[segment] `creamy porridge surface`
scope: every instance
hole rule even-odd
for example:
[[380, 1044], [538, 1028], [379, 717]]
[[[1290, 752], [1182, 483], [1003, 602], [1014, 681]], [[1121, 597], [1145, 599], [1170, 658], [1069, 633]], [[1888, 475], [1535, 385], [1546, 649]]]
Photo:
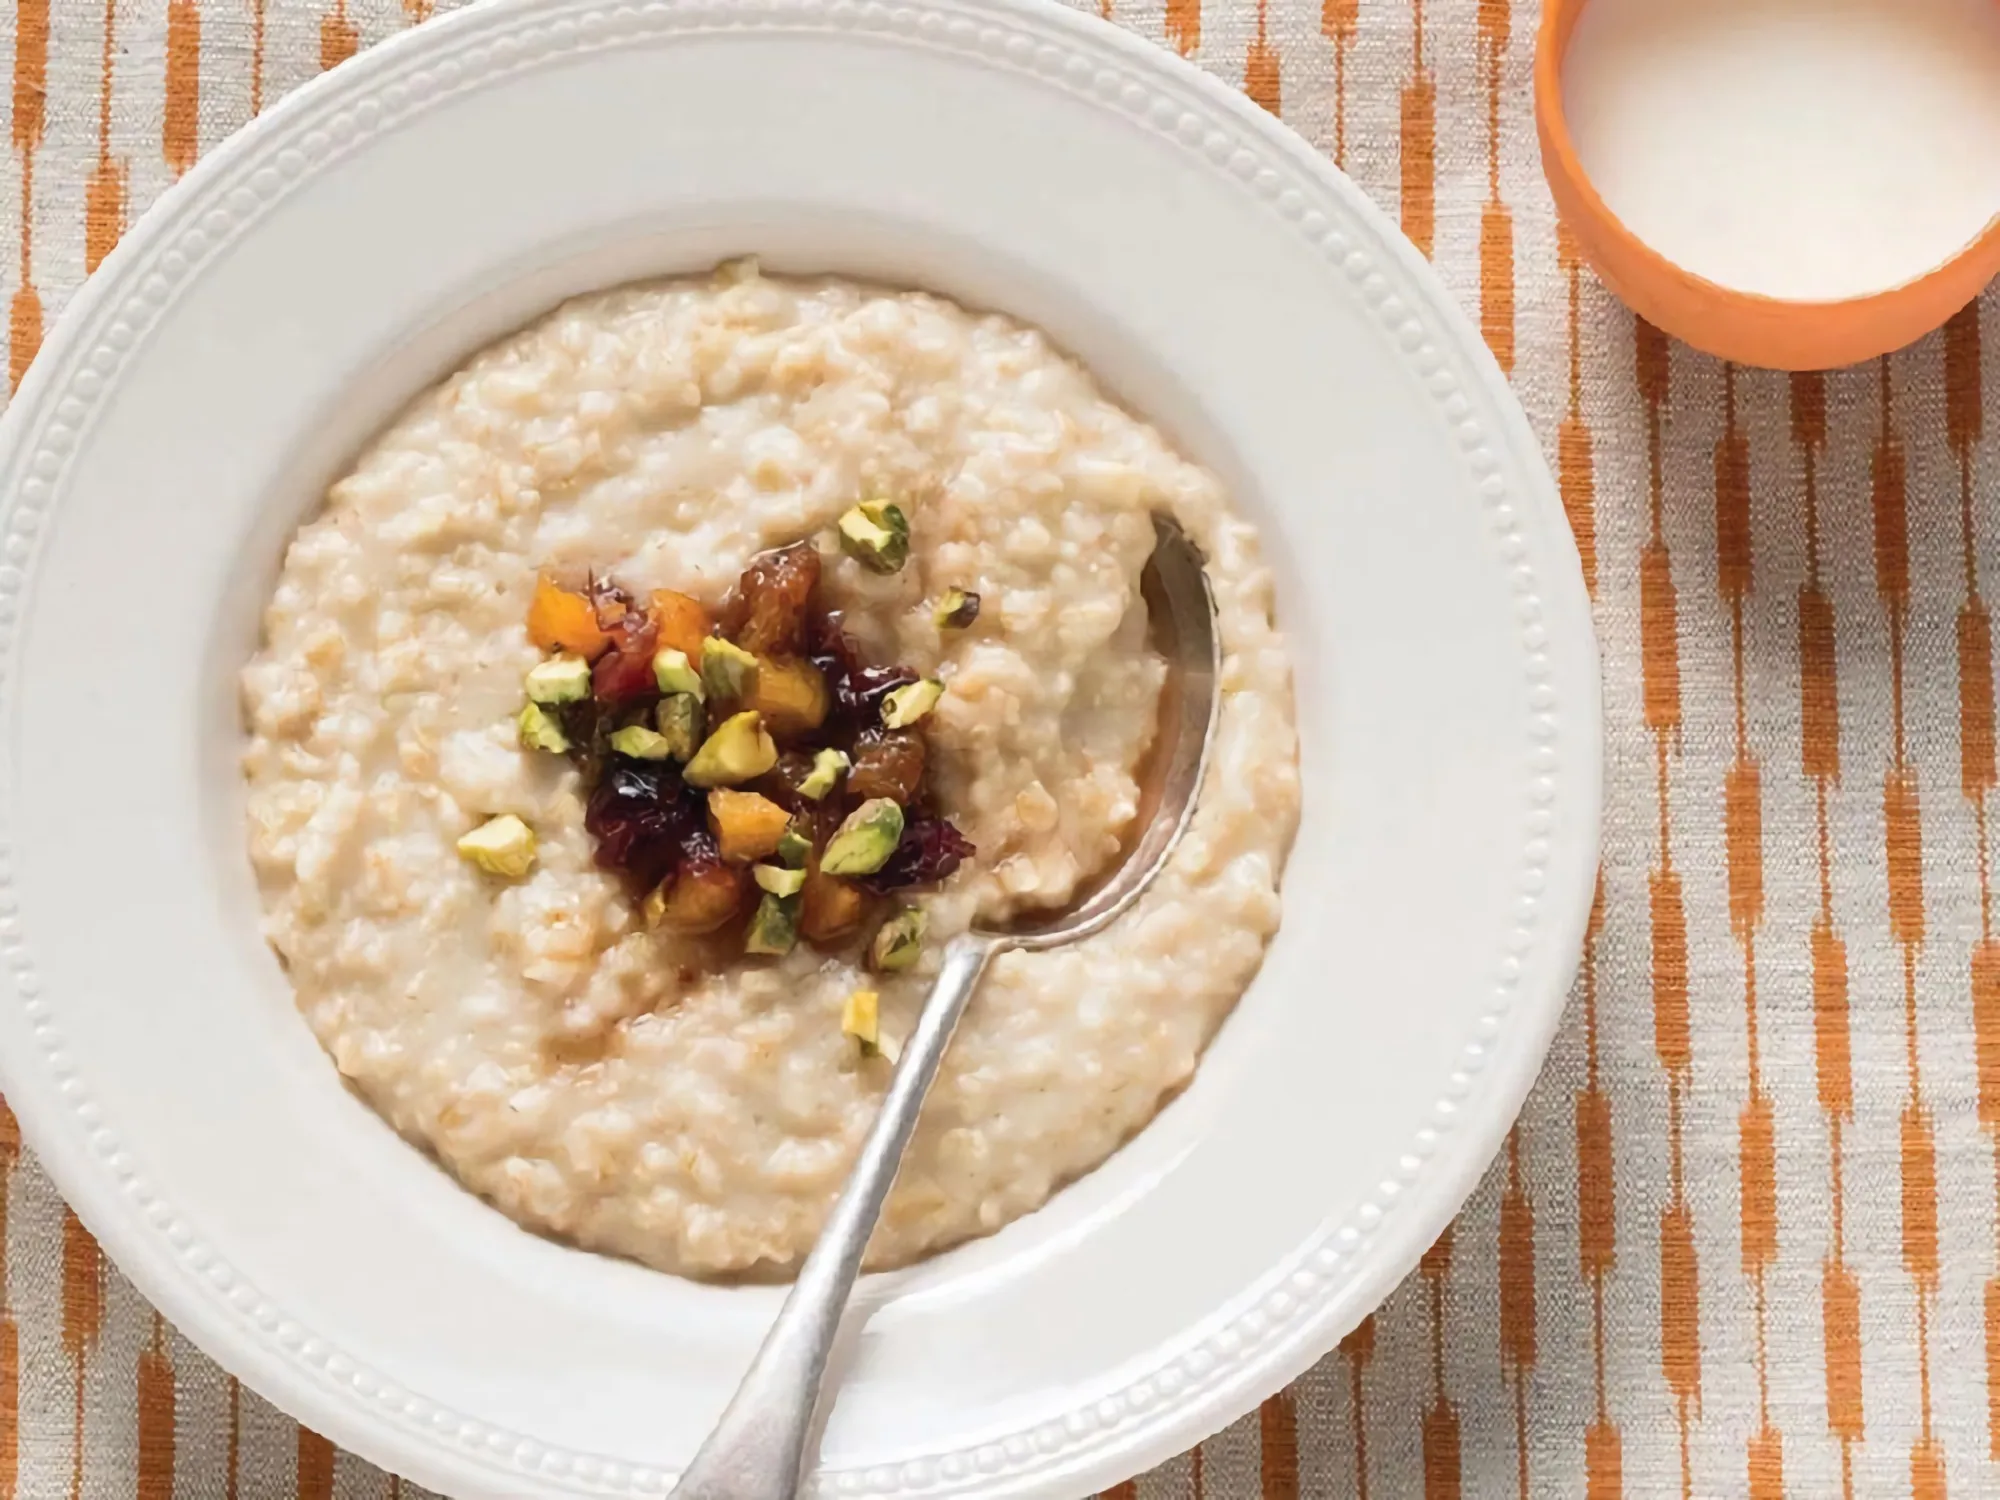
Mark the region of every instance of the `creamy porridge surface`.
[[[287, 964], [301, 1010], [342, 1073], [396, 1127], [524, 1225], [693, 1275], [787, 1268], [807, 1251], [885, 1090], [890, 1068], [841, 1032], [842, 1002], [860, 984], [880, 991], [884, 1033], [907, 1036], [944, 942], [975, 919], [1061, 903], [1116, 861], [1137, 813], [1139, 771], [1154, 732], [1165, 665], [1147, 646], [1139, 582], [1157, 509], [1175, 514], [1209, 559], [1226, 655], [1217, 753], [1193, 826], [1144, 902], [1103, 934], [1063, 952], [1004, 955], [988, 975], [947, 1058], [870, 1253], [875, 1265], [901, 1262], [1011, 1221], [1102, 1160], [1189, 1080], [1204, 1046], [1252, 976], [1279, 921], [1278, 881], [1300, 802], [1290, 673], [1256, 536], [1209, 474], [1179, 458], [1035, 331], [922, 294], [771, 278], [734, 266], [711, 278], [634, 286], [579, 299], [490, 349], [414, 404], [365, 454], [291, 543], [244, 686], [250, 842], [273, 943]], [[540, 659], [522, 624], [539, 570], [598, 571], [638, 589], [671, 588], [717, 603], [752, 554], [822, 532], [862, 493], [897, 495], [912, 520], [911, 564], [886, 578], [827, 548], [824, 587], [870, 652], [937, 674], [948, 687], [929, 730], [940, 805], [979, 847], [963, 871], [919, 900], [931, 919], [925, 960], [910, 974], [876, 975], [802, 944], [786, 957], [706, 970], [645, 924], [621, 882], [593, 866], [576, 769], [516, 745], [523, 673]], [[527, 879], [500, 882], [458, 857], [454, 841], [484, 819], [510, 812], [536, 829], [540, 857]], [[978, 628], [941, 636], [928, 601], [947, 584], [980, 591]]]

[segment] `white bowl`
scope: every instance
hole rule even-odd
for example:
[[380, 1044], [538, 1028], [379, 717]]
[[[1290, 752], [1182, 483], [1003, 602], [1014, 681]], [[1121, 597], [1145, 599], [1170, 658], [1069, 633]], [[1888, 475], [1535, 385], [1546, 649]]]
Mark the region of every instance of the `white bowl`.
[[1578, 559], [1536, 443], [1485, 349], [1410, 246], [1312, 149], [1239, 97], [1136, 39], [1034, 0], [705, 0], [610, 6], [587, 0], [502, 0], [420, 28], [303, 89], [212, 155], [136, 227], [68, 311], [0, 426], [0, 969], [0, 1074], [29, 1140], [117, 1263], [188, 1335], [261, 1392], [329, 1436], [434, 1487], [469, 1495], [660, 1495], [721, 1407], [780, 1292], [696, 1285], [535, 1239], [461, 1191], [340, 1087], [260, 939], [241, 826], [234, 683], [286, 535], [364, 438], [427, 382], [568, 292], [753, 250], [778, 269], [838, 271], [924, 286], [1040, 324], [1226, 481], [1265, 529], [1298, 671], [1306, 801], [1276, 945], [1188, 1091], [1110, 1162], [1004, 1232], [863, 1287], [868, 1307], [825, 1438], [818, 1492], [848, 1496], [1083, 1493], [1166, 1457], [1253, 1405], [1322, 1354], [1407, 1272], [1477, 1179], [1535, 1075], [1571, 977], [1595, 872], [1600, 750], [1595, 650]]

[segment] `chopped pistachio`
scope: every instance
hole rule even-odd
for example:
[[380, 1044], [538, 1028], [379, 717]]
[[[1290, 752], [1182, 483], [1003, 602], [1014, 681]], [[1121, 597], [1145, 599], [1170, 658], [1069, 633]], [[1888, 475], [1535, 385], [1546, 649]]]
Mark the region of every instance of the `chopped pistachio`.
[[807, 874], [803, 869], [782, 867], [765, 864], [753, 865], [752, 874], [757, 886], [772, 895], [786, 897], [798, 895], [804, 886]]
[[934, 609], [934, 620], [939, 630], [962, 630], [970, 627], [979, 615], [981, 599], [978, 593], [952, 587], [941, 598]]
[[798, 899], [765, 893], [754, 913], [745, 937], [745, 951], [750, 954], [776, 956], [788, 953], [795, 945], [798, 933]]
[[936, 679], [924, 679], [892, 690], [883, 697], [881, 714], [884, 725], [892, 729], [906, 728], [919, 722], [933, 710], [944, 694], [944, 685]]
[[703, 642], [701, 675], [707, 694], [716, 698], [739, 699], [747, 695], [753, 685], [758, 664], [755, 655], [720, 637], [711, 637]]
[[536, 856], [537, 842], [532, 829], [515, 815], [507, 814], [493, 818], [462, 836], [455, 846], [462, 857], [488, 873], [509, 878], [519, 878], [526, 875], [532, 867]]
[[534, 701], [523, 706], [517, 720], [518, 741], [524, 749], [542, 750], [558, 754], [566, 753], [570, 748], [570, 743], [556, 718]]
[[776, 857], [789, 868], [803, 869], [809, 860], [812, 850], [812, 840], [795, 825], [788, 827], [780, 838], [776, 851]]
[[876, 798], [865, 802], [846, 818], [830, 840], [821, 861], [822, 873], [832, 876], [865, 875], [882, 869], [902, 837], [904, 820], [901, 808], [889, 798]]
[[847, 753], [831, 748], [824, 748], [816, 753], [812, 768], [797, 788], [799, 794], [813, 800], [820, 800], [833, 790], [839, 779], [850, 768], [851, 762]]
[[704, 685], [699, 672], [683, 651], [668, 647], [656, 653], [653, 664], [656, 683], [662, 693], [667, 695], [686, 694], [700, 700], [704, 695]]
[[655, 761], [669, 759], [673, 750], [672, 742], [665, 736], [642, 725], [632, 725], [613, 732], [609, 737], [609, 745], [614, 752], [633, 759]]
[[841, 1025], [843, 1033], [853, 1037], [866, 1049], [875, 1049], [879, 1041], [879, 995], [875, 990], [861, 989], [851, 993], [843, 1003]]
[[884, 574], [894, 574], [903, 567], [909, 555], [910, 527], [904, 511], [887, 500], [870, 500], [853, 507], [840, 517], [837, 526], [843, 550], [873, 571]]
[[869, 962], [873, 968], [883, 971], [899, 971], [913, 968], [921, 954], [922, 942], [927, 925], [927, 915], [920, 909], [906, 907], [893, 915], [879, 927], [870, 943]]
[[757, 712], [747, 711], [733, 715], [711, 732], [684, 769], [683, 776], [687, 784], [702, 788], [742, 784], [768, 772], [777, 761], [777, 748]]
[[704, 716], [702, 704], [696, 694], [676, 693], [662, 699], [655, 711], [655, 720], [660, 736], [667, 741], [672, 758], [685, 762], [695, 754], [703, 738]]
[[530, 701], [539, 704], [557, 704], [580, 701], [588, 697], [591, 691], [591, 666], [583, 657], [567, 653], [555, 656], [538, 664], [527, 672], [524, 679], [526, 694]]

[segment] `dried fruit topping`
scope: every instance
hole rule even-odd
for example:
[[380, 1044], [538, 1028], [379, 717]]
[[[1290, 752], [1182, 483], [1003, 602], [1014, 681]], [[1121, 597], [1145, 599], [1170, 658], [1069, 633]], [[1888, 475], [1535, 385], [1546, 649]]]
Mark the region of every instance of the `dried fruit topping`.
[[795, 657], [760, 658], [750, 690], [740, 698], [744, 707], [760, 711], [773, 733], [786, 738], [800, 738], [819, 728], [828, 716], [830, 701], [826, 680], [818, 668], [809, 662]]
[[877, 728], [865, 732], [855, 743], [847, 784], [848, 795], [863, 800], [885, 797], [905, 806], [915, 799], [921, 787], [927, 764], [927, 747], [921, 735], [911, 730], [885, 730]]
[[978, 619], [981, 601], [979, 594], [954, 587], [947, 590], [934, 608], [933, 619], [939, 631], [967, 629]]
[[815, 758], [813, 754], [799, 749], [784, 749], [765, 784], [760, 790], [791, 807], [795, 813], [805, 810], [812, 799], [804, 796], [800, 789], [811, 776]]
[[704, 804], [700, 796], [687, 787], [670, 761], [635, 761], [618, 756], [609, 760], [586, 808], [585, 827], [597, 842], [595, 861], [601, 868], [627, 873], [646, 885], [656, 884], [681, 859], [705, 852], [719, 859], [704, 823]]
[[888, 894], [898, 890], [937, 884], [955, 872], [963, 861], [975, 855], [976, 848], [952, 823], [934, 816], [918, 815], [909, 822], [894, 852], [881, 867], [860, 879], [860, 883], [877, 894]]
[[822, 946], [837, 944], [850, 936], [859, 928], [868, 907], [868, 895], [852, 883], [815, 870], [809, 872], [801, 897], [801, 932], [809, 941]]
[[659, 644], [663, 648], [678, 650], [690, 661], [699, 661], [703, 643], [711, 634], [713, 622], [706, 608], [691, 596], [671, 590], [658, 590], [651, 594], [649, 602], [650, 612], [658, 631]]
[[831, 694], [831, 719], [838, 728], [852, 732], [879, 722], [881, 700], [894, 689], [920, 680], [920, 674], [903, 666], [880, 667], [864, 665], [858, 645], [842, 629], [838, 614], [823, 617], [808, 642], [808, 657], [823, 675]]
[[708, 795], [708, 817], [723, 858], [744, 863], [776, 854], [790, 823], [790, 816], [783, 807], [756, 793], [717, 788]]
[[589, 583], [588, 594], [601, 629], [609, 632], [624, 621], [634, 609], [634, 597], [610, 579], [593, 575]]
[[[754, 885], [763, 892], [743, 940], [748, 953], [782, 954], [802, 935], [820, 945], [844, 943], [860, 933], [877, 894], [943, 880], [974, 850], [957, 830], [928, 810], [927, 745], [920, 728], [944, 689], [901, 664], [872, 664], [818, 597], [823, 563], [815, 544], [803, 541], [753, 558], [718, 619], [694, 597], [666, 589], [637, 596], [604, 577], [577, 591], [540, 578], [529, 610], [529, 634], [551, 656], [528, 672], [516, 729], [522, 746], [570, 756], [589, 787], [585, 817], [599, 867], [626, 875], [641, 890], [648, 923], [678, 933], [712, 932], [740, 915]], [[841, 546], [875, 570], [893, 573], [910, 555], [908, 517], [890, 502], [869, 499], [840, 518]], [[484, 868], [525, 871], [534, 861], [533, 832], [517, 819], [498, 819], [467, 836], [461, 852]], [[879, 927], [870, 948], [878, 967], [892, 970], [914, 960], [922, 935], [922, 914], [903, 911]], [[953, 588], [935, 606], [940, 629], [965, 627], [977, 613], [978, 596]]]
[[644, 913], [649, 924], [688, 935], [714, 931], [736, 915], [746, 894], [746, 882], [740, 867], [723, 862], [709, 852], [685, 859], [646, 899]]
[[738, 605], [743, 615], [742, 627], [731, 634], [744, 649], [757, 656], [788, 655], [800, 651], [822, 570], [821, 556], [811, 542], [801, 542], [754, 557], [740, 579]]
[[544, 575], [539, 580], [527, 617], [528, 634], [537, 647], [545, 651], [564, 651], [592, 660], [611, 644], [599, 625], [597, 613], [590, 599], [581, 593], [561, 588]]
[[593, 665], [593, 695], [601, 702], [616, 703], [640, 698], [658, 690], [652, 661], [656, 653], [657, 629], [645, 613], [633, 607], [623, 607], [619, 618], [606, 629], [611, 646]]

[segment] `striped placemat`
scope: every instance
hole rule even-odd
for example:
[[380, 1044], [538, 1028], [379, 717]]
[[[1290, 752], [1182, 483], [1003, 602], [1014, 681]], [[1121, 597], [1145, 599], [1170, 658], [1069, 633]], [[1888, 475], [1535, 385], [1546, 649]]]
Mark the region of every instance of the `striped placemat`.
[[[1241, 86], [1346, 167], [1399, 220], [1477, 319], [1551, 453], [1595, 597], [1604, 658], [1610, 774], [1601, 889], [1570, 1017], [1519, 1126], [1456, 1226], [1379, 1312], [1295, 1387], [1200, 1448], [1114, 1492], [1129, 1497], [1959, 1496], [2000, 1493], [2000, 1165], [2000, 972], [1987, 813], [1997, 782], [1993, 624], [1983, 592], [2000, 561], [2000, 295], [1894, 359], [1821, 378], [1727, 369], [1636, 323], [1580, 266], [1554, 223], [1538, 164], [1527, 87], [1537, 7], [1524, 0], [1106, 0], [1113, 17]], [[0, 196], [0, 295], [7, 297], [9, 390], [67, 297], [149, 200], [262, 104], [430, 10], [415, 0], [12, 0], [0, 39], [9, 150]], [[110, 1269], [19, 1142], [10, 1117], [0, 1122], [5, 1271], [0, 1313], [0, 1497], [375, 1497], [418, 1493], [298, 1427], [214, 1369]]]

